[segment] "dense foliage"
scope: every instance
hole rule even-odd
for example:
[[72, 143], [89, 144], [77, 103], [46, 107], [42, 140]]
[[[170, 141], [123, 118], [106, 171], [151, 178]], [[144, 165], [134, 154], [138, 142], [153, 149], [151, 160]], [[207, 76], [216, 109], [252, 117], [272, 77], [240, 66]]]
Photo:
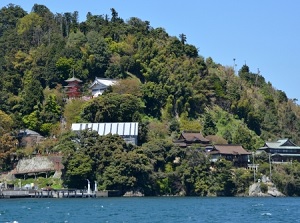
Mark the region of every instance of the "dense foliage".
[[[283, 137], [292, 139], [296, 144], [300, 144], [300, 110], [295, 100], [289, 99], [283, 91], [277, 90], [258, 73], [252, 73], [246, 64], [235, 74], [233, 69], [214, 62], [212, 58], [203, 58], [196, 47], [187, 43], [186, 34], [181, 34], [177, 37], [171, 36], [162, 28], [152, 28], [149, 22], [133, 17], [125, 21], [119, 17], [115, 9], [111, 9], [111, 15], [94, 15], [87, 13], [85, 21], [78, 22], [78, 12], [52, 13], [46, 6], [35, 4], [30, 12], [24, 11], [21, 7], [11, 4], [0, 9], [0, 168], [7, 171], [11, 166], [9, 156], [17, 151], [24, 154], [23, 149], [17, 147], [15, 132], [21, 129], [28, 128], [36, 131], [47, 137], [59, 138], [57, 142], [40, 145], [40, 151], [62, 152], [65, 156], [64, 183], [71, 187], [82, 187], [87, 177], [91, 180], [98, 180], [100, 188], [126, 191], [132, 188], [141, 189], [148, 194], [169, 194], [206, 195], [212, 194], [229, 195], [245, 192], [249, 181], [249, 173], [238, 170], [232, 173], [230, 163], [221, 160], [212, 168], [207, 158], [194, 149], [180, 150], [170, 142], [183, 130], [194, 130], [201, 131], [206, 135], [215, 135], [232, 143], [242, 144], [244, 148], [254, 151], [267, 140], [276, 140]], [[91, 122], [123, 122], [138, 121], [140, 126], [139, 139], [140, 147], [131, 147], [125, 144], [116, 136], [100, 137], [91, 132], [85, 132], [79, 136], [68, 132], [69, 124], [80, 121]], [[91, 96], [88, 87], [96, 77], [114, 78], [120, 80], [118, 84], [108, 90], [104, 95], [87, 101], [79, 99], [66, 102], [64, 92], [65, 80], [73, 76], [83, 80], [83, 96]], [[66, 120], [66, 125], [62, 129], [61, 120]], [[292, 186], [298, 186], [295, 176], [295, 182]], [[181, 159], [179, 163], [173, 161], [177, 159]], [[299, 194], [296, 190], [292, 194]]]

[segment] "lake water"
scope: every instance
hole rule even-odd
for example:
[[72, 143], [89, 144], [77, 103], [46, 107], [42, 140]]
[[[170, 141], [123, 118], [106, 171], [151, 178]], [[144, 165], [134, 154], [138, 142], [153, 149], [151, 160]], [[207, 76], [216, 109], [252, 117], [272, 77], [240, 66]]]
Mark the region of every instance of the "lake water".
[[0, 222], [19, 223], [69, 223], [96, 222], [113, 223], [124, 222], [128, 223], [133, 222], [137, 223], [150, 222], [162, 222], [166, 223], [183, 222], [223, 222], [238, 223], [245, 222], [249, 223], [264, 222], [300, 222], [300, 198], [224, 198], [178, 197], [151, 197], [127, 198], [73, 198], [57, 199], [53, 198], [49, 199], [0, 199]]

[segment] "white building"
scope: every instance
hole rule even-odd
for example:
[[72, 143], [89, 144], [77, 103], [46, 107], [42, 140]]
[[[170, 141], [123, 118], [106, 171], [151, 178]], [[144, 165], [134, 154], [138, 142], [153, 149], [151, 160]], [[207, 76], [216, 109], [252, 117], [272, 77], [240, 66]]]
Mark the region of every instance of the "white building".
[[73, 123], [71, 127], [72, 131], [79, 131], [87, 129], [93, 130], [98, 132], [99, 135], [103, 136], [108, 134], [112, 134], [112, 135], [116, 134], [122, 137], [126, 143], [130, 143], [134, 145], [137, 145], [138, 131], [138, 122], [120, 122], [118, 123]]
[[96, 97], [103, 94], [104, 91], [110, 86], [114, 85], [117, 81], [117, 80], [106, 78], [100, 78], [96, 77], [94, 81], [90, 86], [91, 92], [92, 90], [92, 96], [95, 97]]

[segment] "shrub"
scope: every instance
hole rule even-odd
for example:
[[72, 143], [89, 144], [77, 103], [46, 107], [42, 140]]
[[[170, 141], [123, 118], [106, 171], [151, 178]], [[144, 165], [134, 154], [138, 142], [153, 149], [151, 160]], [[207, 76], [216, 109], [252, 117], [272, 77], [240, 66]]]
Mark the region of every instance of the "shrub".
[[268, 188], [267, 184], [263, 183], [260, 183], [261, 192], [263, 193], [267, 193], [268, 189]]

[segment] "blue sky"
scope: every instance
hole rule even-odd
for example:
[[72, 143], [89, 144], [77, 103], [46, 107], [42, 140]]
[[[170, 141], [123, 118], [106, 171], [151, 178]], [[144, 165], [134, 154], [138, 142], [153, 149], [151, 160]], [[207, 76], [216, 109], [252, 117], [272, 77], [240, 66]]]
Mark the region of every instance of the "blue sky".
[[165, 0], [153, 0], [149, 1], [135, 0], [62, 0], [0, 0], [0, 7], [6, 6], [10, 3], [20, 6], [29, 13], [34, 3], [45, 5], [54, 13], [71, 12], [78, 11], [80, 20], [85, 20], [88, 11], [95, 15], [111, 15], [110, 9], [114, 8], [125, 21], [131, 17], [137, 17], [143, 20], [147, 20], [153, 28], [162, 27], [172, 36], [178, 36], [182, 33], [187, 36], [187, 43], [195, 45], [199, 50], [199, 54], [205, 58], [212, 57], [215, 62], [227, 66], [233, 66], [235, 57], [236, 70], [240, 69], [242, 65], [246, 63], [252, 72], [257, 73], [259, 68], [261, 75], [277, 89], [285, 91], [289, 99], [300, 99], [299, 83], [300, 47], [300, 0], [243, 0], [239, 1], [233, 0], [187, 0], [183, 1]]

